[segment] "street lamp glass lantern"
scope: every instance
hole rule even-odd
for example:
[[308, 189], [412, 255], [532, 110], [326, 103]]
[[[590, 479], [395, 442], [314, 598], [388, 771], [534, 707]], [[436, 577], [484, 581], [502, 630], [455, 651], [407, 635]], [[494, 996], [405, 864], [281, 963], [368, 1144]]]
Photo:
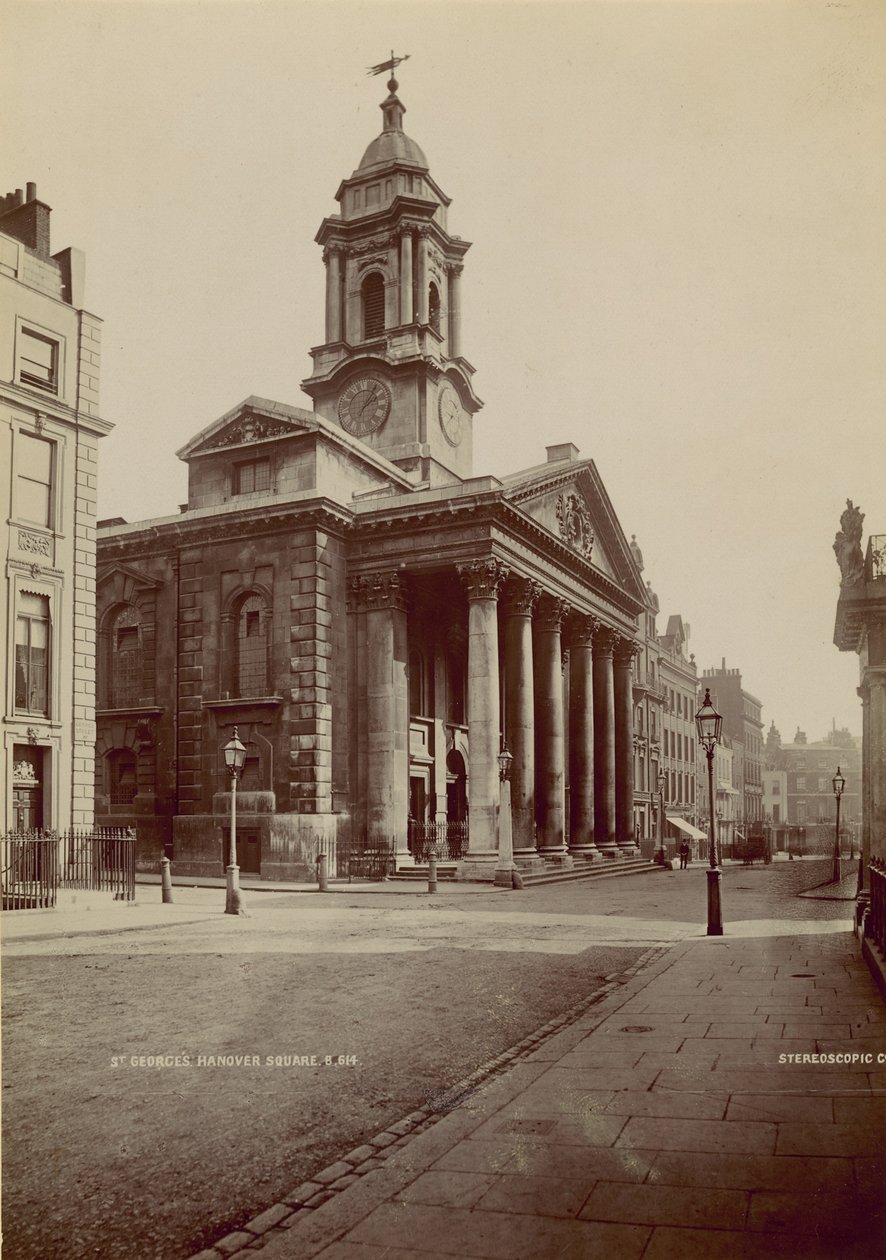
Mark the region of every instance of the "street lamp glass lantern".
[[841, 773], [840, 767], [838, 765], [836, 773], [832, 781], [834, 794], [838, 799], [841, 797], [845, 786], [845, 779]]
[[658, 789], [660, 794], [663, 794], [667, 783], [667, 775], [664, 770], [660, 770], [658, 774]]
[[722, 723], [722, 716], [715, 710], [711, 701], [710, 690], [706, 687], [703, 705], [695, 716], [698, 738], [703, 747], [710, 752], [720, 742]]
[[505, 745], [503, 746], [498, 756], [499, 773], [501, 781], [507, 781], [509, 777], [513, 756]]
[[230, 774], [239, 774], [243, 769], [246, 758], [246, 749], [238, 737], [238, 728], [235, 726], [233, 736], [225, 745], [223, 751], [226, 766]]

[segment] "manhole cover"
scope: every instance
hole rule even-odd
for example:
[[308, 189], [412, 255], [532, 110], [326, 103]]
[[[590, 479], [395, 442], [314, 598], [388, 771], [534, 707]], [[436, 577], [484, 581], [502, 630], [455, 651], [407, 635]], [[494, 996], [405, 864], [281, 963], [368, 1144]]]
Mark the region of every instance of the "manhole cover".
[[620, 1029], [621, 1032], [630, 1033], [643, 1033], [655, 1030], [652, 1026], [627, 1026]]
[[495, 1132], [502, 1133], [528, 1133], [545, 1134], [550, 1132], [558, 1122], [554, 1119], [516, 1119], [505, 1122]]

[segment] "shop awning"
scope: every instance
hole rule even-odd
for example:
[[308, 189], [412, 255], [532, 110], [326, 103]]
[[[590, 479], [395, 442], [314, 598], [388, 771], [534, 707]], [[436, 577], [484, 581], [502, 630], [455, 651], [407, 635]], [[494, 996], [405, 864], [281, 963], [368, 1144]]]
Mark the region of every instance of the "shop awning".
[[717, 781], [717, 787], [718, 791], [728, 794], [738, 795], [740, 793], [727, 781]]
[[700, 830], [680, 817], [674, 816], [666, 815], [667, 821], [688, 835], [692, 838], [705, 840], [708, 838], [705, 833]]

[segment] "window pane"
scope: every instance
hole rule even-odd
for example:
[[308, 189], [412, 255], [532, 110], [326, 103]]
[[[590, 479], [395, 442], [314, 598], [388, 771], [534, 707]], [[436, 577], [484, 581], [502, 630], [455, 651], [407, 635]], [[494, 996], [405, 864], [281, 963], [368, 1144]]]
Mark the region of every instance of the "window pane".
[[50, 522], [50, 486], [19, 476], [17, 483], [17, 493], [16, 514], [19, 520], [49, 528]]
[[40, 335], [23, 329], [21, 335], [20, 375], [23, 382], [36, 385], [42, 388], [53, 389], [56, 383], [57, 344], [51, 340]]
[[45, 526], [50, 526], [53, 444], [24, 433], [16, 435], [15, 450], [16, 492], [16, 514], [20, 519]]

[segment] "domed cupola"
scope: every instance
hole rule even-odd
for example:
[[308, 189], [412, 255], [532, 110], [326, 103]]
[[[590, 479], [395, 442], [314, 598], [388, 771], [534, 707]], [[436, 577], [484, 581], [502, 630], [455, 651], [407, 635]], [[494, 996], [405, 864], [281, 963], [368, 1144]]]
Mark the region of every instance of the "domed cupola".
[[358, 167], [358, 171], [365, 171], [378, 166], [394, 163], [405, 163], [415, 165], [427, 171], [428, 165], [426, 157], [419, 145], [404, 133], [402, 123], [406, 109], [395, 93], [399, 85], [393, 76], [388, 82], [389, 95], [381, 105], [384, 120], [382, 133], [369, 144]]
[[[323, 247], [326, 270], [325, 342], [312, 350], [313, 374], [302, 384], [320, 414], [400, 466], [418, 484], [445, 484], [472, 476], [472, 419], [482, 405], [471, 384], [474, 369], [461, 351], [461, 272], [470, 243], [448, 232], [447, 215], [450, 200], [430, 175], [424, 151], [402, 130], [405, 107], [397, 95], [398, 82], [391, 76], [382, 106], [383, 130], [366, 148], [358, 167], [335, 193], [341, 212], [325, 218], [315, 240]], [[402, 59], [392, 58], [369, 72], [393, 71]]]

